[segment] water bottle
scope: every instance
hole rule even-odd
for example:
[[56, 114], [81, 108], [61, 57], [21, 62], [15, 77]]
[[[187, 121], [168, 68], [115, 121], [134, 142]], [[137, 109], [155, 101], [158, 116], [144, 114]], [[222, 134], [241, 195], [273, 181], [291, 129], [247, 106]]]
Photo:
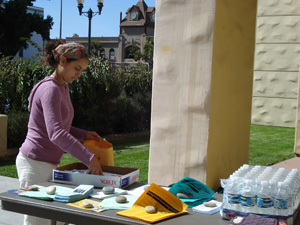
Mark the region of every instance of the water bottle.
[[297, 171], [294, 175], [293, 173], [293, 178], [294, 190], [296, 194], [295, 193], [296, 197], [296, 198], [294, 206], [296, 208], [298, 208], [298, 206], [300, 202], [300, 177]]
[[277, 213], [277, 215], [282, 216], [287, 216], [289, 215], [288, 202], [289, 198], [287, 188], [284, 182], [278, 182], [278, 188], [276, 193], [274, 197], [274, 208], [276, 209]]
[[231, 209], [237, 211], [239, 211], [240, 196], [239, 191], [239, 179], [236, 177], [232, 177], [226, 186], [226, 203], [227, 209]]
[[241, 189], [240, 202], [241, 207], [241, 211], [247, 213], [256, 213], [256, 206], [255, 208], [256, 200], [256, 196], [254, 188], [253, 181], [249, 179], [248, 178], [245, 182], [245, 186]]
[[271, 189], [268, 181], [261, 181], [261, 188], [257, 194], [257, 213], [259, 214], [272, 215], [274, 212], [273, 207], [273, 203]]
[[289, 196], [288, 205], [288, 215], [292, 215], [294, 214], [295, 206], [296, 202], [295, 201], [297, 196], [295, 195], [297, 194], [295, 190], [294, 191], [294, 187], [292, 179], [290, 177], [286, 179], [285, 180], [284, 182], [287, 188], [288, 196]]

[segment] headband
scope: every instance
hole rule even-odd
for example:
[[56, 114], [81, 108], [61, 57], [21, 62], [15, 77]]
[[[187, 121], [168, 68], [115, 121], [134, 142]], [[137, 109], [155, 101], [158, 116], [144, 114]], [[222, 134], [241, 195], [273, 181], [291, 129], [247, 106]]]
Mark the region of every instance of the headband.
[[85, 47], [81, 44], [77, 42], [69, 42], [71, 43], [61, 44], [54, 49], [53, 51], [54, 57], [56, 57], [58, 60], [60, 56], [63, 56], [67, 58], [68, 59], [78, 59], [87, 58], [88, 54]]

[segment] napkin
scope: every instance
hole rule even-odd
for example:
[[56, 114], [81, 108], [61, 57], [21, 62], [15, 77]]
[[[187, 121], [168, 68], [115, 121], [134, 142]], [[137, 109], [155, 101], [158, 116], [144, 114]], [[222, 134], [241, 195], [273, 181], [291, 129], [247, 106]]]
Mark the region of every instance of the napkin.
[[67, 202], [73, 202], [88, 198], [92, 193], [93, 195], [94, 187], [93, 185], [80, 185], [74, 189], [68, 190], [66, 190], [56, 191], [54, 199], [56, 201], [69, 203]]
[[203, 204], [200, 205], [192, 208], [193, 211], [196, 212], [200, 213], [207, 214], [211, 215], [216, 213], [219, 212], [222, 204], [222, 202], [214, 201], [216, 200], [212, 200], [210, 201], [216, 203], [216, 207], [208, 207]]

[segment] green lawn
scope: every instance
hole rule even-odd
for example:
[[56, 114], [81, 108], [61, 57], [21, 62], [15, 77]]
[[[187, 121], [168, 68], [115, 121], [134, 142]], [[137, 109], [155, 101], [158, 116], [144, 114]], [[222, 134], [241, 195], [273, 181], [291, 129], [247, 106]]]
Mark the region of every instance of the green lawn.
[[[294, 141], [295, 129], [291, 128], [287, 128], [263, 126], [251, 125], [250, 142], [250, 150], [249, 165], [259, 165], [268, 166], [290, 158], [294, 157]], [[132, 141], [117, 143], [113, 143], [114, 149], [114, 154], [115, 166], [127, 167], [140, 169], [140, 182], [147, 182], [149, 147], [149, 138]], [[15, 165], [15, 158], [10, 158], [12, 159], [0, 160], [0, 176], [17, 177]], [[61, 165], [65, 165], [74, 162], [78, 162], [78, 160], [65, 153], [61, 161]]]
[[272, 127], [268, 126], [263, 126], [251, 125], [250, 141], [249, 164], [252, 165], [262, 165], [267, 166], [272, 165], [295, 156], [294, 151], [294, 145], [295, 129], [293, 128]]

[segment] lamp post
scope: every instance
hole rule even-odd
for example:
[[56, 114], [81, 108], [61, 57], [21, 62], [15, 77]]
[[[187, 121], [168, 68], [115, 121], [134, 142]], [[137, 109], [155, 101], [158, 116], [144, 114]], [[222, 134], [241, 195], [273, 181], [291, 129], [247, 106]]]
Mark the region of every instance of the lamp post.
[[62, 37], [62, 0], [61, 0], [60, 11], [60, 37], [59, 35], [61, 41]]
[[84, 0], [77, 0], [78, 4], [79, 15], [83, 15], [82, 14], [88, 17], [89, 21], [88, 36], [88, 52], [90, 55], [91, 35], [91, 21], [92, 17], [98, 14], [101, 15], [102, 7], [103, 9], [103, 4], [104, 0], [97, 0], [98, 4], [97, 3], [98, 8], [98, 12], [93, 12], [91, 9], [91, 8], [86, 12], [82, 12]]

